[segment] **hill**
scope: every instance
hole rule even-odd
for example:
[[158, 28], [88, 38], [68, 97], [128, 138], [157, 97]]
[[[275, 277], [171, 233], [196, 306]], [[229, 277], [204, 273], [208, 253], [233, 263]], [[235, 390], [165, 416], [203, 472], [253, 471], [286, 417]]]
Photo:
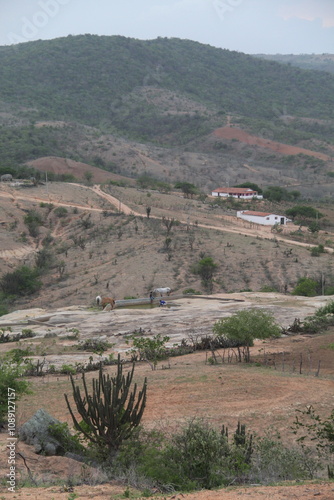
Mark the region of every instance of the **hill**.
[[[83, 35], [52, 40], [32, 42], [0, 48], [0, 77], [2, 82], [0, 98], [5, 102], [36, 109], [35, 118], [61, 119], [82, 121], [87, 124], [96, 125], [105, 120], [116, 121], [116, 125], [121, 126], [122, 120], [117, 109], [122, 107], [122, 99], [143, 85], [167, 89], [174, 92], [180, 92], [193, 99], [217, 105], [223, 110], [250, 116], [273, 117], [272, 103], [284, 102], [289, 108], [291, 114], [321, 118], [332, 118], [334, 78], [329, 75], [311, 71], [306, 71], [255, 58], [241, 53], [220, 49], [187, 40], [161, 38], [145, 41], [115, 36], [110, 37], [89, 35]], [[111, 120], [114, 113], [118, 119]]]
[[325, 54], [260, 54], [254, 56], [267, 60], [272, 60], [277, 62], [299, 67], [303, 69], [323, 71], [330, 73], [334, 73], [334, 54], [323, 53]]
[[[236, 218], [236, 210], [231, 207], [212, 203], [208, 200], [188, 199], [175, 192], [166, 194], [151, 190], [108, 184], [103, 188], [67, 183], [50, 182], [37, 186], [0, 186], [0, 200], [2, 211], [0, 234], [3, 243], [0, 255], [0, 270], [2, 276], [13, 271], [22, 261], [31, 267], [38, 266], [42, 288], [35, 293], [7, 299], [7, 308], [43, 307], [52, 304], [57, 307], [67, 304], [92, 304], [97, 295], [110, 294], [117, 298], [132, 297], [147, 297], [151, 289], [160, 286], [169, 286], [179, 294], [188, 288], [205, 293], [200, 277], [192, 270], [203, 256], [211, 256], [218, 265], [213, 284], [213, 291], [237, 292], [241, 290], [263, 290], [292, 291], [300, 277], [309, 276], [320, 282], [322, 276], [326, 275], [326, 290], [334, 286], [333, 247], [333, 209], [328, 204], [319, 207], [327, 217], [326, 231], [311, 234], [306, 228], [296, 233], [297, 227], [292, 224], [280, 234], [273, 233], [270, 227], [255, 227]], [[278, 204], [263, 202], [258, 207], [280, 213]], [[327, 250], [313, 257], [311, 247], [321, 245]], [[31, 226], [26, 214], [32, 214], [36, 223]], [[163, 219], [174, 222], [169, 231]], [[149, 219], [146, 210], [148, 206], [151, 210]]]
[[[132, 178], [148, 173], [163, 182], [192, 181], [207, 193], [224, 181], [231, 185], [246, 181], [260, 182], [261, 186], [279, 183], [293, 188], [297, 185], [304, 196], [329, 197], [333, 187], [330, 177], [333, 173], [334, 130], [333, 113], [334, 77], [326, 73], [305, 70], [186, 40], [161, 38], [145, 41], [116, 36], [110, 37], [83, 35], [0, 47], [0, 120], [2, 135], [0, 147], [0, 173], [11, 173], [16, 177], [36, 176], [36, 165], [41, 165], [40, 158], [58, 157], [101, 168], [111, 173]], [[260, 138], [254, 144], [233, 137], [225, 138], [214, 132], [228, 125]], [[266, 148], [267, 139], [284, 145], [274, 150]], [[285, 145], [301, 148], [304, 152], [296, 154]], [[70, 174], [63, 175], [58, 180], [73, 180]]]

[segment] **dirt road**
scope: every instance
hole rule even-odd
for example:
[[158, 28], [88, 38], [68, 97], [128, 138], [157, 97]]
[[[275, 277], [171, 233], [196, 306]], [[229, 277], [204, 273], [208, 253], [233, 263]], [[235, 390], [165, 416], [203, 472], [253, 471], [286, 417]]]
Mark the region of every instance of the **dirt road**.
[[[219, 220], [225, 220], [233, 224], [228, 226], [216, 225], [202, 223], [198, 223], [198, 227], [209, 229], [213, 229], [217, 231], [245, 235], [255, 237], [260, 237], [285, 242], [292, 245], [310, 248], [317, 246], [311, 244], [288, 239], [281, 235], [271, 232], [270, 228], [254, 224], [254, 227], [246, 228], [234, 217], [230, 216], [220, 216], [216, 223], [219, 224]], [[73, 202], [65, 202], [33, 196], [19, 194], [13, 189], [9, 191], [2, 186], [0, 188], [0, 197], [10, 199], [13, 201], [26, 200], [37, 202], [52, 202], [53, 205], [58, 206], [74, 208], [78, 208], [87, 211], [103, 213], [105, 209], [80, 204]], [[100, 197], [107, 201], [119, 211], [127, 215], [144, 216], [144, 214], [134, 210], [117, 198], [104, 192], [99, 185], [89, 186], [85, 186], [74, 183], [70, 184], [93, 192]], [[12, 253], [7, 250], [0, 252], [0, 258], [20, 257], [29, 253], [29, 247], [23, 246]], [[329, 253], [333, 253], [333, 249], [329, 247], [324, 248]], [[187, 220], [179, 220], [183, 224], [187, 224]], [[162, 217], [150, 215], [153, 218], [159, 219]]]

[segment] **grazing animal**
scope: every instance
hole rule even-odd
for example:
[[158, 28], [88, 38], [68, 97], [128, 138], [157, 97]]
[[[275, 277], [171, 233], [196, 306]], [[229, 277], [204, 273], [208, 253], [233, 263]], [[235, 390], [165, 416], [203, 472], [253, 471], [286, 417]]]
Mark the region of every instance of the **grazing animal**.
[[169, 296], [171, 292], [171, 288], [169, 287], [165, 287], [163, 288], [156, 288], [154, 291], [154, 293], [155, 295], [160, 294], [161, 298], [165, 293], [168, 297]]
[[5, 174], [1, 175], [1, 182], [5, 182], [12, 181], [13, 179], [13, 178], [11, 174]]
[[98, 306], [102, 306], [103, 310], [108, 304], [110, 305], [110, 309], [113, 309], [115, 306], [115, 300], [114, 298], [106, 297], [97, 296], [96, 298], [96, 302]]

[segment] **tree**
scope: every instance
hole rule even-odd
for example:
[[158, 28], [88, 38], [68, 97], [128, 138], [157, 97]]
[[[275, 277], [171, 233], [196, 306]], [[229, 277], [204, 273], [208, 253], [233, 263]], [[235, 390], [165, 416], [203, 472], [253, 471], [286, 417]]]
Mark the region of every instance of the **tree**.
[[167, 359], [168, 355], [166, 347], [166, 343], [171, 339], [167, 336], [162, 337], [159, 333], [152, 338], [146, 338], [133, 336], [132, 339], [133, 346], [130, 353], [141, 360], [147, 361], [151, 366], [152, 370], [156, 369], [157, 362], [160, 360]]
[[43, 248], [37, 252], [35, 256], [35, 262], [36, 268], [40, 271], [44, 271], [50, 268], [53, 263], [54, 259], [54, 255], [53, 255], [52, 251], [47, 248]]
[[199, 193], [199, 192], [198, 188], [194, 185], [190, 183], [186, 182], [178, 182], [175, 184], [175, 188], [177, 189], [181, 189], [183, 193], [186, 198], [191, 198], [195, 195]]
[[30, 236], [35, 237], [39, 236], [39, 226], [42, 225], [43, 221], [42, 217], [37, 211], [33, 210], [29, 210], [27, 214], [24, 218], [24, 223], [27, 225]]
[[292, 190], [291, 189], [290, 194], [293, 199], [294, 200], [298, 200], [296, 199], [300, 198], [301, 194], [300, 191], [296, 190]]
[[286, 215], [294, 220], [294, 222], [300, 225], [307, 225], [311, 232], [315, 232], [319, 230], [318, 219], [319, 219], [325, 216], [320, 212], [311, 206], [299, 205], [286, 210]]
[[319, 283], [315, 280], [311, 278], [306, 277], [302, 277], [298, 280], [297, 284], [292, 292], [292, 295], [294, 295], [312, 297], [317, 295], [319, 287]]
[[64, 396], [75, 427], [81, 433], [103, 453], [106, 452], [110, 459], [115, 454], [123, 442], [131, 437], [134, 430], [140, 423], [146, 404], [147, 379], [145, 378], [142, 389], [137, 396], [137, 384], [134, 384], [133, 390], [130, 391], [134, 372], [135, 364], [132, 364], [132, 368], [125, 378], [123, 374], [123, 365], [118, 354], [117, 371], [115, 378], [103, 373], [101, 365], [99, 372], [99, 379], [92, 379], [92, 394], [89, 394], [84, 372], [81, 376], [84, 388], [84, 395], [81, 394], [80, 388], [76, 386], [72, 374], [70, 376], [73, 392], [73, 396], [78, 412], [82, 418], [82, 422], [78, 421], [74, 414], [66, 394]]
[[314, 221], [313, 221], [308, 224], [308, 231], [313, 234], [318, 232], [320, 230], [320, 226], [318, 222]]
[[175, 219], [173, 218], [170, 219], [163, 216], [162, 219], [162, 223], [166, 228], [166, 236], [168, 237], [175, 222]]
[[[250, 362], [250, 353], [249, 349], [254, 343], [254, 339], [265, 339], [271, 337], [279, 337], [281, 334], [281, 330], [280, 326], [276, 324], [274, 317], [269, 313], [260, 309], [249, 309], [240, 311], [229, 317], [223, 318], [217, 321], [213, 327], [213, 332], [219, 337], [223, 337], [229, 340], [238, 342], [240, 346], [244, 346], [246, 349], [244, 355], [245, 362]], [[239, 348], [239, 361], [241, 361], [241, 353]]]
[[218, 266], [213, 260], [213, 258], [208, 256], [209, 257], [203, 257], [194, 267], [193, 265], [192, 271], [194, 274], [198, 274], [201, 278], [204, 288], [210, 292], [212, 292], [213, 286], [213, 276], [216, 271]]
[[86, 171], [84, 174], [85, 180], [86, 178], [87, 183], [90, 183], [93, 177], [93, 173], [90, 171]]
[[290, 192], [286, 189], [279, 186], [268, 186], [266, 190], [265, 190], [263, 194], [264, 198], [274, 202], [287, 201], [291, 200], [293, 197]]
[[28, 266], [23, 265], [18, 268], [14, 271], [3, 275], [0, 280], [0, 287], [5, 295], [17, 295], [21, 296], [33, 293], [37, 291], [41, 288], [42, 284], [38, 279], [38, 270], [35, 268], [31, 268]]

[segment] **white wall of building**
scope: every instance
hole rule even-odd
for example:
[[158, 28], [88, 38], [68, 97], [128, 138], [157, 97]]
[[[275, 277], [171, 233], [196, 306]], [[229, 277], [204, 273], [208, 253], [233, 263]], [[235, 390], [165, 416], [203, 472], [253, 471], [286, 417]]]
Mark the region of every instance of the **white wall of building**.
[[263, 225], [268, 225], [272, 226], [276, 224], [282, 225], [286, 225], [286, 224], [289, 219], [288, 219], [284, 216], [279, 215], [275, 214], [265, 214], [264, 216], [245, 214], [244, 211], [238, 211], [237, 213], [237, 217], [247, 221]]
[[225, 197], [223, 198], [231, 197], [239, 199], [243, 199], [250, 200], [254, 198], [259, 199], [263, 199], [263, 195], [257, 195], [249, 194], [245, 193], [240, 195], [226, 193], [216, 192], [213, 191], [212, 194], [213, 197]]

